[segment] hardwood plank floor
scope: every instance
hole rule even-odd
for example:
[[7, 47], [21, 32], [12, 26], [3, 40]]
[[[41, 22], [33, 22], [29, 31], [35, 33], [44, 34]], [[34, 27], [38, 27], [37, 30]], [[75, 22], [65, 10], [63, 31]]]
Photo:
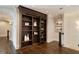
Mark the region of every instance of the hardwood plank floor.
[[78, 54], [79, 52], [79, 51], [77, 51], [64, 47], [60, 47], [58, 46], [58, 42], [54, 41], [50, 43], [39, 44], [41, 45], [36, 44], [32, 44], [34, 45], [27, 46], [16, 51], [20, 52], [18, 53], [27, 54]]
[[0, 37], [0, 54], [11, 54], [16, 53], [16, 49], [15, 51], [13, 44], [9, 39], [8, 41], [6, 37]]
[[8, 43], [6, 38], [4, 37], [0, 37], [0, 54], [8, 53], [12, 52], [11, 51], [9, 47], [9, 43]]

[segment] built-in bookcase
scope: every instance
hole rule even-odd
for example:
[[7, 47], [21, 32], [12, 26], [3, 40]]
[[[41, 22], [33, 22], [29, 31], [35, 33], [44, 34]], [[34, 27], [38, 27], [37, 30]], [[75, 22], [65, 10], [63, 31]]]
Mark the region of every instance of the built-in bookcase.
[[40, 33], [39, 35], [40, 37], [39, 36], [40, 40], [39, 38], [40, 43], [44, 43], [42, 42], [46, 41], [46, 19], [44, 18], [40, 18], [40, 20], [39, 27], [40, 25], [39, 33]]
[[46, 25], [47, 21], [47, 15], [36, 11], [22, 6], [19, 6], [19, 10], [21, 15], [21, 47], [27, 46], [28, 45], [32, 45], [34, 43], [38, 43], [39, 44], [47, 42], [46, 41], [46, 27], [47, 23]]
[[31, 41], [35, 43], [39, 42], [39, 22], [40, 18], [38, 17], [33, 17], [33, 28], [32, 26], [33, 32], [33, 41]]
[[21, 34], [22, 38], [21, 36], [22, 39], [21, 40], [21, 44], [22, 48], [23, 46], [32, 44], [32, 17], [24, 15], [22, 15], [22, 21], [21, 26], [22, 24], [21, 29], [22, 31], [21, 32], [22, 36]]

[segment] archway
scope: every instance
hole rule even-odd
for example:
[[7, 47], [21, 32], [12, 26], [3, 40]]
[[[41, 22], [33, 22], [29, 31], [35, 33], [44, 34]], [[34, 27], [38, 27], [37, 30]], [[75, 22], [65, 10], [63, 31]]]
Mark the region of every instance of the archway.
[[12, 49], [14, 48], [11, 47], [13, 43], [12, 43], [11, 39], [12, 41], [12, 21], [10, 15], [9, 15], [4, 12], [0, 12], [0, 53], [12, 53], [13, 52]]

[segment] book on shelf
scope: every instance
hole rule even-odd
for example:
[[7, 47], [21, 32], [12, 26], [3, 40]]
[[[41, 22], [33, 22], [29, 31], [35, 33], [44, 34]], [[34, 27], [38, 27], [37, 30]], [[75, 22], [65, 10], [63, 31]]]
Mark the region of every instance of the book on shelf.
[[29, 22], [25, 22], [25, 26], [29, 26]]
[[34, 35], [38, 35], [38, 32], [34, 32]]

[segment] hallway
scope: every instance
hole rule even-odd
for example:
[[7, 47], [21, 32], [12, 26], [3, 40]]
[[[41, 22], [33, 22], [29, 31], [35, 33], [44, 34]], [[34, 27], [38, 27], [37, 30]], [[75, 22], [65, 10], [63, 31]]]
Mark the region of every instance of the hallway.
[[56, 41], [54, 41], [50, 43], [41, 44], [39, 45], [35, 44], [27, 46], [18, 50], [19, 53], [24, 54], [78, 54], [79, 52], [79, 51], [76, 51], [69, 48], [64, 47], [60, 47], [58, 46], [58, 42]]
[[11, 41], [7, 41], [7, 38], [5, 37], [0, 37], [0, 54], [8, 54], [15, 53], [15, 50], [14, 49]]

